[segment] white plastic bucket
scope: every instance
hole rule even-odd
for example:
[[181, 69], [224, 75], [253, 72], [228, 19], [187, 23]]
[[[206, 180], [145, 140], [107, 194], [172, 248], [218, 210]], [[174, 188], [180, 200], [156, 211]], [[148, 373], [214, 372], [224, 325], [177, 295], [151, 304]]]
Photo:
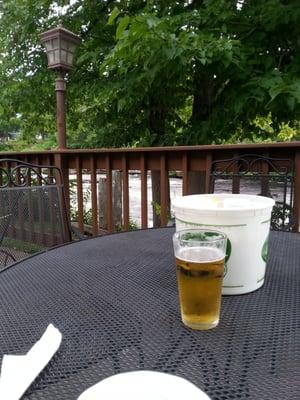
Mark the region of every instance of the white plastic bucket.
[[272, 209], [275, 203], [273, 199], [261, 196], [233, 194], [209, 194], [205, 195], [195, 195], [179, 197], [175, 198], [173, 202], [176, 224], [176, 230], [195, 228], [214, 229], [227, 234], [228, 240], [225, 263], [225, 270], [222, 293], [226, 295], [234, 295], [246, 293], [256, 290], [262, 286], [264, 282], [271, 214]]

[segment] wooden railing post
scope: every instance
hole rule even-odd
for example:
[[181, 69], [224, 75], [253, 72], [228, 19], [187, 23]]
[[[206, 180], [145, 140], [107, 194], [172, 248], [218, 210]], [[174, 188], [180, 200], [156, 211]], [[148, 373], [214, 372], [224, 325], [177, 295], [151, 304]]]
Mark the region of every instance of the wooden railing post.
[[129, 230], [129, 189], [128, 172], [128, 168], [126, 154], [122, 154], [122, 176], [123, 196], [123, 218], [124, 230]]
[[183, 181], [182, 186], [182, 194], [183, 196], [188, 195], [189, 190], [188, 171], [188, 157], [187, 152], [184, 152], [182, 156], [182, 177]]
[[212, 162], [212, 152], [208, 152], [206, 156], [206, 163], [205, 180], [205, 192], [206, 194], [210, 193], [211, 174]]
[[97, 186], [97, 178], [96, 161], [94, 156], [93, 153], [90, 157], [90, 176], [91, 182], [90, 180], [91, 196], [92, 220], [92, 232], [95, 237], [98, 233], [98, 217]]
[[113, 225], [113, 201], [112, 196], [113, 198], [112, 187], [112, 176], [111, 159], [109, 153], [105, 156], [106, 183], [106, 210], [107, 228], [110, 233], [114, 231], [116, 229]]
[[[61, 169], [62, 174], [62, 178], [63, 182], [61, 182], [64, 186], [65, 200], [67, 201], [62, 201], [62, 207], [66, 209], [65, 210], [68, 220], [67, 222], [71, 222], [70, 207], [70, 201], [69, 180], [69, 172], [67, 156], [62, 153], [55, 153], [54, 156], [54, 165]], [[65, 236], [67, 240], [70, 240], [69, 234], [69, 230], [65, 227]]]
[[[270, 194], [270, 189], [268, 173], [269, 173], [269, 165], [267, 162], [263, 161], [261, 167], [261, 172], [263, 175], [261, 179], [261, 194], [264, 196], [269, 196]], [[269, 158], [269, 154], [265, 152], [264, 154], [263, 152], [263, 157]]]
[[147, 171], [145, 159], [145, 155], [146, 154], [142, 153], [140, 159], [141, 182], [141, 221], [142, 229], [146, 229], [148, 226], [148, 205], [147, 180]]
[[166, 157], [165, 153], [162, 153], [160, 157], [160, 210], [160, 214], [161, 226], [166, 226], [168, 222], [168, 174], [167, 170]]
[[[232, 193], [237, 194], [241, 193], [240, 192], [240, 176], [238, 176], [239, 171], [239, 167], [240, 167], [238, 162], [236, 162], [235, 164], [234, 162], [233, 168], [232, 189]], [[240, 154], [235, 152], [234, 157], [239, 157]]]
[[61, 169], [63, 181], [62, 184], [64, 185], [66, 200], [67, 210], [69, 214], [70, 206], [70, 201], [69, 180], [69, 174], [68, 161], [66, 156], [62, 153], [56, 153], [54, 156], [54, 165]]
[[84, 215], [83, 200], [83, 192], [82, 171], [82, 161], [78, 155], [76, 158], [76, 168], [77, 188], [77, 198], [78, 218], [78, 227], [81, 233], [84, 234], [84, 218], [83, 213]]

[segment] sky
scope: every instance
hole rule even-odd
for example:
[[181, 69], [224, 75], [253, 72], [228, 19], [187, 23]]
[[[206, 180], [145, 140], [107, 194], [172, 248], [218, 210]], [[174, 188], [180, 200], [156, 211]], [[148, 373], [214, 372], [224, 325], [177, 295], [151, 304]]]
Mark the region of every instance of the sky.
[[79, 0], [70, 0], [68, 5], [64, 6], [60, 6], [56, 3], [58, 2], [54, 2], [52, 6], [53, 11], [53, 15], [61, 16], [65, 14], [66, 14], [67, 10], [68, 12], [69, 7], [76, 3]]

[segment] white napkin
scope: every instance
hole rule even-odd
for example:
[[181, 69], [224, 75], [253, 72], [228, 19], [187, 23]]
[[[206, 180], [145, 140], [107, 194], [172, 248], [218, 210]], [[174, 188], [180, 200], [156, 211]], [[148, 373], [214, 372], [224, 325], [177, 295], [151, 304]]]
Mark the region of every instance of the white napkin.
[[19, 400], [24, 393], [38, 375], [44, 368], [59, 348], [62, 338], [61, 332], [50, 323], [43, 335], [25, 355], [4, 355], [2, 362], [0, 382], [0, 399], [11, 400]]

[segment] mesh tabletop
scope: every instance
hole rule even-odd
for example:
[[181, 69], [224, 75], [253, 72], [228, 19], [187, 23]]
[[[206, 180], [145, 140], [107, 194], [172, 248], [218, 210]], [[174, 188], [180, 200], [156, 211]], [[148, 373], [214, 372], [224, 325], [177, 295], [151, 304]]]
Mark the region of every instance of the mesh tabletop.
[[74, 400], [86, 389], [100, 380], [120, 372], [145, 369], [171, 373], [188, 379], [206, 392], [214, 400], [251, 399], [299, 399], [300, 385], [299, 294], [300, 266], [300, 234], [273, 232], [270, 239], [270, 254], [265, 285], [257, 291], [246, 295], [223, 297], [221, 320], [218, 327], [209, 331], [194, 331], [184, 327], [180, 319], [173, 252], [171, 238], [174, 228], [164, 228], [109, 235], [63, 246], [25, 260], [0, 273], [0, 358], [5, 354], [21, 354], [27, 352], [43, 333], [50, 321], [62, 331], [63, 339], [60, 349], [27, 391], [24, 400], [47, 399]]

